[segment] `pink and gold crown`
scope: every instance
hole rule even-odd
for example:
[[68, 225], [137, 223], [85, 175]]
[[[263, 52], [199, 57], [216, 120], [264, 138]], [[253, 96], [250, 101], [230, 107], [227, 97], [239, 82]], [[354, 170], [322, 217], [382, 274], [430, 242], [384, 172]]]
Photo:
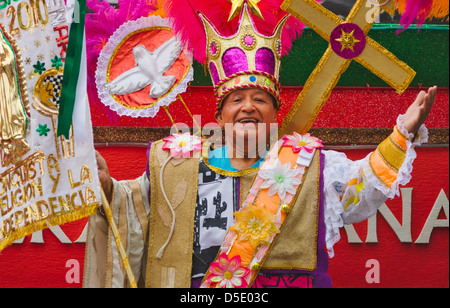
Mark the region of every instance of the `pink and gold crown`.
[[221, 109], [224, 98], [231, 92], [238, 89], [253, 88], [260, 88], [270, 93], [276, 100], [279, 108], [281, 103], [280, 96], [281, 88], [279, 82], [279, 76], [282, 51], [281, 35], [283, 27], [290, 15], [287, 15], [279, 21], [272, 35], [270, 36], [260, 34], [256, 29], [248, 10], [247, 4], [244, 4], [241, 15], [237, 32], [233, 35], [227, 37], [220, 35], [213, 25], [203, 14], [199, 13], [202, 20], [206, 33], [207, 40], [206, 49], [206, 64], [210, 73], [214, 87], [217, 104], [217, 108]]

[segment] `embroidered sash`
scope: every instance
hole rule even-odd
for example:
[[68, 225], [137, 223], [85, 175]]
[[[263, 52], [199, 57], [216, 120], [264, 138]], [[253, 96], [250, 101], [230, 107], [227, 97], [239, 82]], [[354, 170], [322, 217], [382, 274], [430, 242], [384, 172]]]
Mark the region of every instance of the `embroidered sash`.
[[[240, 211], [235, 214], [236, 220], [233, 226], [229, 229], [215, 261], [211, 265], [203, 280], [201, 287], [207, 288], [212, 287], [249, 287], [254, 282], [262, 265], [268, 256], [289, 214], [292, 210], [302, 186], [308, 167], [313, 159], [316, 150], [294, 152], [292, 147], [287, 146], [283, 147], [283, 141], [279, 141], [277, 145], [269, 153], [257, 175], [246, 199]], [[311, 270], [315, 267], [315, 260]]]

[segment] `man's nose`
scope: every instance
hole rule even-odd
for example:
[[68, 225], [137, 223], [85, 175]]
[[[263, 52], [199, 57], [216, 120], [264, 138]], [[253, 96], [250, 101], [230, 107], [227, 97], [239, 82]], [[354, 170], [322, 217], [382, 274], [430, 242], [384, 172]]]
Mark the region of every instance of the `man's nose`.
[[248, 97], [243, 99], [241, 110], [249, 112], [254, 110], [254, 106], [253, 102], [251, 98]]

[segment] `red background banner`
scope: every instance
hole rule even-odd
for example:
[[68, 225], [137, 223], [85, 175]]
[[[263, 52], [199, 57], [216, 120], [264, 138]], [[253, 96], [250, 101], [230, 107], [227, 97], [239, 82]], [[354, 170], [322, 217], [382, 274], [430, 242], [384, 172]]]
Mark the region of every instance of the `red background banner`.
[[[449, 258], [448, 215], [441, 209], [438, 219], [446, 221], [447, 227], [433, 228], [429, 243], [421, 244], [415, 243], [424, 227], [433, 207], [445, 204], [448, 210], [449, 182], [449, 152], [447, 135], [444, 144], [436, 144], [417, 149], [418, 156], [413, 166], [412, 181], [405, 187], [411, 189], [411, 242], [402, 243], [390, 224], [378, 213], [376, 217], [376, 227], [377, 243], [367, 243], [368, 221], [353, 226], [362, 243], [350, 243], [345, 229], [341, 229], [341, 241], [335, 245], [335, 257], [331, 259], [329, 272], [333, 280], [333, 287], [449, 287]], [[85, 244], [77, 241], [84, 236], [87, 218], [79, 221], [45, 230], [7, 248], [0, 253], [0, 287], [39, 287], [78, 288], [82, 286]], [[390, 88], [347, 88], [339, 87], [334, 90], [328, 102], [319, 114], [313, 128], [393, 128], [398, 115], [405, 112], [407, 108], [414, 100], [420, 89], [412, 87], [400, 96]], [[107, 161], [112, 176], [119, 180], [136, 178], [144, 172], [146, 164], [146, 145], [130, 147], [112, 146], [97, 148]], [[162, 110], [154, 119], [136, 119], [128, 117], [110, 117], [104, 106], [91, 104], [92, 121], [94, 126], [108, 126], [114, 134], [114, 127], [169, 127], [171, 123]], [[213, 93], [210, 87], [190, 87], [183, 97], [193, 114], [202, 116], [202, 125], [215, 121], [213, 117], [214, 112]], [[440, 130], [448, 133], [449, 121], [449, 88], [440, 88], [435, 104], [426, 123], [428, 128]], [[284, 103], [278, 115], [280, 124], [301, 90], [301, 87], [285, 87], [282, 92]], [[173, 103], [169, 108], [171, 114], [176, 120], [192, 127], [192, 120], [180, 102]], [[403, 196], [385, 202], [399, 224], [403, 225]], [[354, 160], [364, 158], [372, 149], [355, 149], [348, 145], [341, 150]], [[378, 283], [372, 282], [374, 278], [379, 278]]]
[[[448, 228], [433, 228], [429, 243], [425, 244], [414, 243], [418, 238], [439, 195], [442, 190], [448, 203], [449, 187], [448, 148], [423, 148], [417, 150], [418, 156], [414, 164], [413, 179], [406, 187], [412, 189], [411, 210], [411, 233], [412, 243], [401, 243], [393, 229], [380, 214], [377, 214], [376, 229], [379, 243], [365, 243], [367, 232], [367, 221], [354, 226], [359, 237], [363, 243], [348, 243], [346, 231], [341, 229], [341, 241], [335, 245], [336, 256], [330, 260], [329, 272], [332, 277], [334, 287], [449, 287], [449, 247]], [[42, 231], [44, 243], [32, 243], [31, 236], [26, 237], [22, 244], [16, 244], [4, 250], [0, 256], [0, 287], [82, 287], [82, 280], [85, 248], [83, 243], [74, 243], [81, 235], [86, 225], [86, 220], [59, 226], [72, 243], [65, 244], [49, 229]], [[110, 147], [98, 149], [108, 162], [112, 176], [118, 179], [130, 179], [141, 175], [146, 165], [146, 148], [132, 148]], [[379, 265], [379, 283], [367, 283], [366, 276], [373, 266], [365, 267], [369, 260], [377, 260]], [[402, 225], [402, 197], [385, 202], [398, 221]], [[350, 159], [360, 159], [367, 155], [370, 150], [345, 150]], [[441, 209], [438, 219], [448, 219]]]

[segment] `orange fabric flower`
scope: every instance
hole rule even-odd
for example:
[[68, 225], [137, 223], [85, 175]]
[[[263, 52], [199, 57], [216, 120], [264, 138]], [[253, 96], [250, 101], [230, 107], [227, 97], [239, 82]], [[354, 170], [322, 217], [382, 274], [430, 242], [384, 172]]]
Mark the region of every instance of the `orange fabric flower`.
[[240, 235], [239, 240], [242, 241], [248, 241], [255, 249], [260, 244], [270, 244], [270, 240], [271, 236], [280, 232], [274, 222], [276, 216], [265, 209], [264, 205], [259, 206], [248, 206], [243, 211], [234, 213], [236, 220], [236, 224], [229, 229], [236, 231]]

